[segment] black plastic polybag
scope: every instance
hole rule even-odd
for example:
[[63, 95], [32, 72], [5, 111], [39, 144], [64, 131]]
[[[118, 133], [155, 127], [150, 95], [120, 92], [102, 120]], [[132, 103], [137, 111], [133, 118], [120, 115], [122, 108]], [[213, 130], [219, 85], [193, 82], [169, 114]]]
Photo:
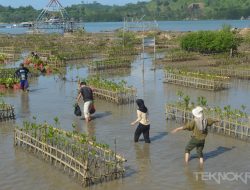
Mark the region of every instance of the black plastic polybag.
[[80, 106], [77, 104], [75, 104], [74, 108], [75, 106], [74, 110], [74, 114], [77, 116], [81, 116], [82, 114]]

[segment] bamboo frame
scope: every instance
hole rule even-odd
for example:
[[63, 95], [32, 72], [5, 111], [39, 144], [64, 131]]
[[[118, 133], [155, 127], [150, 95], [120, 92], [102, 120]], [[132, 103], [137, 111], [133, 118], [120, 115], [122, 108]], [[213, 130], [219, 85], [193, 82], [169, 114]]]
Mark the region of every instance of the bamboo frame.
[[219, 74], [217, 75], [232, 77], [243, 79], [250, 79], [250, 70], [248, 69], [240, 69], [236, 67], [232, 68], [204, 68], [200, 68], [199, 71], [203, 71], [203, 70], [208, 73]]
[[98, 97], [99, 98], [103, 99], [107, 101], [112, 102], [119, 104], [123, 104], [132, 103], [135, 101], [136, 95], [136, 90], [131, 88], [129, 88], [122, 92], [115, 92], [108, 90], [97, 88], [91, 86], [92, 91], [93, 89], [94, 96]]
[[196, 77], [182, 76], [184, 75], [176, 74], [171, 72], [165, 71], [165, 78], [164, 82], [169, 83], [176, 84], [184, 86], [202, 89], [207, 90], [211, 90], [213, 91], [226, 89], [230, 87], [228, 80], [229, 79], [222, 79], [218, 80], [210, 79], [204, 79]]
[[[236, 138], [243, 140], [249, 140], [250, 138], [250, 124], [249, 117], [248, 121], [244, 120], [240, 120], [224, 118], [220, 118], [218, 119], [218, 115], [214, 112], [206, 112], [205, 114], [207, 118], [212, 118], [212, 119], [220, 120], [219, 125], [214, 125], [210, 127], [210, 131], [213, 132]], [[170, 105], [166, 105], [166, 115], [167, 119], [173, 119], [177, 121], [179, 120], [182, 122], [187, 122], [192, 120], [193, 119], [193, 115], [191, 111], [184, 108], [181, 108], [177, 106], [168, 104]]]
[[89, 73], [91, 76], [98, 76], [102, 77], [107, 76], [105, 77], [114, 76], [126, 76], [130, 74], [131, 73], [131, 69], [129, 68], [122, 68], [118, 69], [114, 69], [100, 70], [90, 70]]
[[15, 110], [13, 106], [12, 105], [4, 104], [0, 104], [0, 121], [13, 120], [15, 119]]
[[16, 72], [17, 68], [1, 68], [0, 71], [0, 78], [16, 78], [15, 74], [15, 70]]
[[11, 47], [0, 47], [0, 52], [8, 54], [15, 54], [15, 49], [12, 45]]
[[88, 65], [88, 69], [91, 71], [102, 70], [108, 69], [121, 68], [130, 68], [131, 66], [131, 61], [129, 60], [104, 60], [102, 61], [97, 61], [92, 63]]
[[[69, 137], [68, 132], [63, 130], [49, 127], [45, 125], [40, 128], [32, 129], [14, 129], [14, 144], [23, 148], [33, 153], [39, 157], [44, 159], [63, 171], [68, 173], [82, 183], [82, 185], [87, 186], [98, 183], [123, 177], [125, 171], [124, 166], [125, 159], [111, 150], [95, 145], [92, 141], [88, 141], [83, 142], [78, 134], [75, 134]], [[47, 136], [51, 129], [56, 136], [52, 139]], [[60, 134], [62, 136], [68, 137], [66, 143], [60, 138]]]
[[11, 47], [0, 47], [0, 53], [2, 53], [6, 55], [7, 56], [7, 60], [13, 60], [18, 57], [17, 55], [17, 51], [16, 51], [14, 46], [9, 46]]

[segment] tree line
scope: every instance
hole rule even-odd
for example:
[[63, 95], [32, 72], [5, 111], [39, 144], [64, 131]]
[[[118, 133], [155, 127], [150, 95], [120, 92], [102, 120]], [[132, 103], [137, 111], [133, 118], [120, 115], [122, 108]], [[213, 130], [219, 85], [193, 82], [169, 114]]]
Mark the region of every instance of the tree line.
[[[88, 4], [84, 3], [74, 5], [66, 7], [65, 8], [71, 18], [76, 21], [91, 22], [123, 21], [124, 17], [129, 18], [139, 19], [143, 17], [144, 20], [185, 20], [208, 19], [235, 19], [246, 18], [250, 16], [250, 0], [202, 0], [198, 1], [190, 0], [152, 0], [148, 2], [139, 2], [135, 4], [130, 3], [123, 6], [119, 6], [115, 5], [111, 6], [107, 5], [103, 5], [97, 2], [89, 3]], [[42, 10], [35, 9], [31, 6], [15, 8], [9, 6], [5, 7], [0, 5], [0, 22], [9, 23], [17, 23], [27, 21], [34, 21]]]

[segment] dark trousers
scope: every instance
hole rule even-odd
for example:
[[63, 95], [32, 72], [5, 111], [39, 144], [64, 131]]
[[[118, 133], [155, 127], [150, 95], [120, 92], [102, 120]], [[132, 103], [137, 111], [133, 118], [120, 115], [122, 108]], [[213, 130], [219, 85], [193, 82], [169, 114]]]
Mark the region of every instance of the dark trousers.
[[22, 90], [27, 89], [29, 85], [28, 84], [28, 80], [20, 80], [20, 87]]
[[150, 143], [149, 133], [150, 127], [150, 125], [144, 125], [140, 123], [139, 124], [136, 129], [135, 131], [134, 138], [134, 142], [138, 142], [140, 135], [143, 134], [145, 142], [146, 143]]
[[192, 137], [188, 143], [185, 149], [185, 153], [190, 153], [190, 151], [192, 151], [195, 147], [197, 151], [198, 158], [203, 158], [203, 152], [202, 152], [204, 147], [205, 141], [206, 140], [199, 140], [194, 137]]

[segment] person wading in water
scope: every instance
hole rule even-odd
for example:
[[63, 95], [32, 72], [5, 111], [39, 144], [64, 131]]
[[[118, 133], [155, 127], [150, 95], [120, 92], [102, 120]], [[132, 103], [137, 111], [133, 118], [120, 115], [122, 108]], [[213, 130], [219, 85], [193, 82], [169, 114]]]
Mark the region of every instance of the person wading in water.
[[190, 152], [191, 151], [196, 147], [197, 152], [199, 160], [199, 163], [202, 165], [204, 161], [203, 155], [203, 151], [202, 153], [205, 143], [205, 139], [208, 133], [208, 129], [207, 127], [212, 125], [217, 122], [219, 122], [218, 120], [214, 120], [210, 118], [205, 119], [203, 112], [203, 108], [198, 106], [196, 108], [192, 110], [192, 115], [193, 113], [194, 119], [190, 122], [189, 122], [185, 125], [177, 128], [171, 131], [171, 133], [175, 133], [181, 130], [185, 130], [192, 131], [192, 135], [190, 140], [186, 146], [185, 151], [185, 163], [187, 164], [189, 160]]
[[28, 77], [29, 69], [25, 67], [24, 66], [23, 62], [21, 65], [20, 63], [20, 68], [16, 70], [15, 75], [20, 78], [20, 88], [24, 91], [28, 91], [28, 85], [29, 87], [28, 81]]
[[145, 143], [149, 143], [151, 142], [149, 136], [150, 124], [148, 116], [148, 110], [146, 106], [144, 105], [144, 101], [141, 99], [137, 99], [136, 102], [138, 107], [137, 112], [137, 119], [130, 124], [133, 126], [137, 123], [139, 123], [135, 131], [134, 136], [134, 142], [138, 142], [140, 135], [143, 134], [145, 142]]
[[93, 93], [91, 88], [86, 85], [86, 82], [81, 82], [80, 85], [80, 90], [79, 94], [77, 98], [77, 104], [82, 96], [84, 104], [84, 108], [83, 106], [85, 121], [87, 122], [91, 121], [90, 112], [89, 113], [90, 107], [91, 105], [92, 107], [93, 101]]

